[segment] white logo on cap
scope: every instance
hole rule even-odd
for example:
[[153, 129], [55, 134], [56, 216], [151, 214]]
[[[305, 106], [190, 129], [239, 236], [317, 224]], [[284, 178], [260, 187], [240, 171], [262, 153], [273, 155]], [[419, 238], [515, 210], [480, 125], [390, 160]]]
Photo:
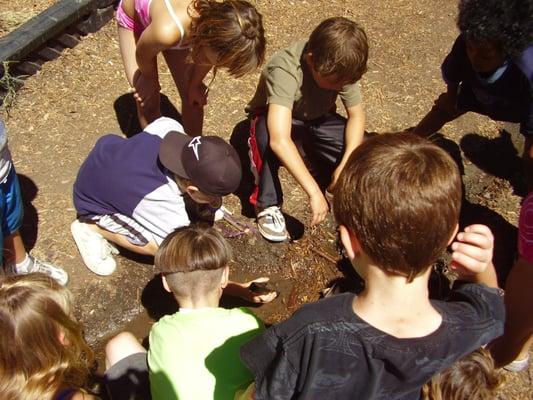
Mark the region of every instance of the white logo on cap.
[[188, 146], [190, 148], [192, 148], [194, 153], [197, 160], [198, 162], [199, 160], [198, 148], [201, 143], [201, 137], [199, 136], [195, 136], [190, 142]]

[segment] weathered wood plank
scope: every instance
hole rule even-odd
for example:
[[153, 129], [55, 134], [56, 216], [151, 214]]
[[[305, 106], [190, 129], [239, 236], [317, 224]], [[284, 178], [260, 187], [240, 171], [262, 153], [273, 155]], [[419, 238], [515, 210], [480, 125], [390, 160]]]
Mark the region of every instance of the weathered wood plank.
[[0, 39], [0, 62], [5, 61], [16, 61], [20, 60], [29, 53], [38, 48], [68, 27], [89, 14], [96, 8], [98, 0], [60, 0], [54, 5], [35, 17], [31, 19], [11, 33]]
[[84, 34], [95, 33], [104, 26], [107, 22], [113, 18], [114, 14], [114, 6], [107, 6], [109, 7], [94, 10], [84, 21], [77, 25], [77, 29]]

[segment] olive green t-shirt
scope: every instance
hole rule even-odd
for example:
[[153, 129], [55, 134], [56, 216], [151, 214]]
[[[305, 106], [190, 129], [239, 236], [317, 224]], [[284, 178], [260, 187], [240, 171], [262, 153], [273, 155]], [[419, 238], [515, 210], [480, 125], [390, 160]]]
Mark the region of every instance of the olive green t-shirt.
[[265, 330], [262, 322], [249, 310], [243, 307], [234, 309], [208, 308], [197, 310], [182, 311], [163, 317], [150, 330], [148, 358], [150, 386], [153, 400], [233, 400], [236, 391], [246, 388], [253, 380], [253, 376], [240, 359], [240, 347]]
[[270, 58], [262, 72], [255, 95], [246, 108], [247, 113], [263, 108], [270, 104], [282, 105], [292, 110], [293, 118], [305, 121], [315, 119], [324, 115], [332, 110], [338, 94], [345, 107], [351, 107], [361, 103], [361, 95], [358, 83], [346, 85], [340, 92], [323, 89], [316, 85], [311, 72], [303, 56], [307, 41], [300, 41], [288, 48], [277, 52]]

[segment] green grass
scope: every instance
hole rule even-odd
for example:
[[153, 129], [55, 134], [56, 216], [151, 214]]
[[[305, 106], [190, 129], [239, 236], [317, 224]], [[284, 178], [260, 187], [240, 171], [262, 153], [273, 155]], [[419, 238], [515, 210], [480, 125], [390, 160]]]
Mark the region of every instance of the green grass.
[[23, 80], [10, 74], [10, 65], [12, 62], [8, 61], [4, 61], [2, 64], [3, 75], [0, 78], [0, 109], [2, 109], [8, 113], [11, 106], [14, 104], [16, 96], [16, 90], [23, 84]]

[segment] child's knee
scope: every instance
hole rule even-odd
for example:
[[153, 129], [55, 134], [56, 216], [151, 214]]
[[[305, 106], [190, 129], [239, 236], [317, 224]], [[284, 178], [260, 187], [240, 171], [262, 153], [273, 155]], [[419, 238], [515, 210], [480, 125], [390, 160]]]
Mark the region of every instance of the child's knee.
[[135, 337], [129, 332], [125, 331], [120, 333], [111, 339], [106, 345], [105, 349], [106, 355], [116, 353], [116, 350], [126, 348], [132, 341], [136, 341]]
[[134, 335], [129, 332], [125, 331], [120, 333], [114, 337], [106, 344], [105, 348], [106, 364], [106, 368], [108, 368], [129, 355], [130, 355], [140, 351], [142, 346], [140, 345]]

